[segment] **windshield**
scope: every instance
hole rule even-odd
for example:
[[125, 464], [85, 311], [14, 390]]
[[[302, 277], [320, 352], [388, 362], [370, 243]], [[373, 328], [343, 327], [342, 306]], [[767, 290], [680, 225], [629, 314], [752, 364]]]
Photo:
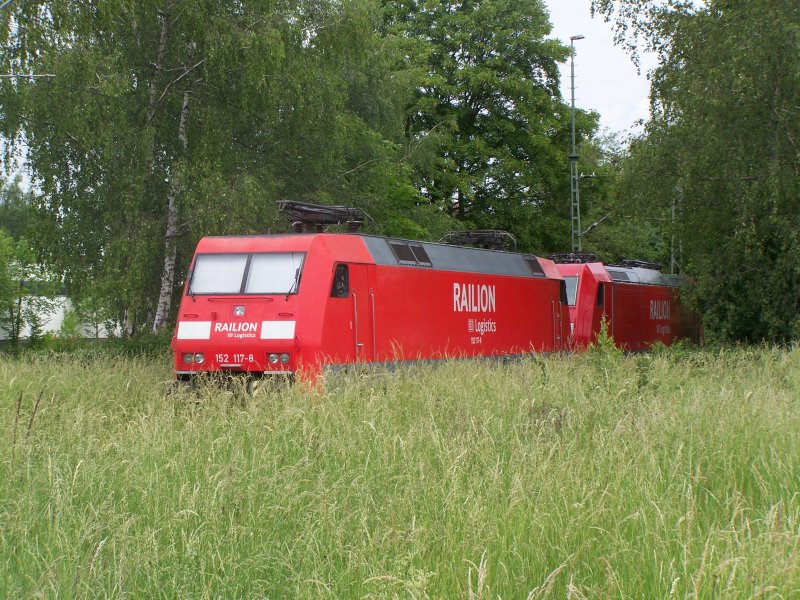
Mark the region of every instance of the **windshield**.
[[568, 304], [570, 306], [576, 306], [576, 299], [579, 277], [575, 276], [568, 276], [564, 277], [566, 288]]
[[238, 294], [241, 288], [248, 257], [246, 254], [234, 255], [215, 254], [198, 256], [190, 284], [190, 293], [195, 294]]
[[191, 295], [211, 295], [222, 294], [229, 295], [252, 294], [296, 294], [305, 253], [280, 253], [226, 254], [202, 254], [197, 257], [187, 293]]
[[287, 294], [296, 291], [296, 282], [299, 283], [299, 275], [303, 263], [304, 255], [299, 253], [273, 253], [269, 254], [257, 254], [253, 255], [245, 288], [245, 294]]

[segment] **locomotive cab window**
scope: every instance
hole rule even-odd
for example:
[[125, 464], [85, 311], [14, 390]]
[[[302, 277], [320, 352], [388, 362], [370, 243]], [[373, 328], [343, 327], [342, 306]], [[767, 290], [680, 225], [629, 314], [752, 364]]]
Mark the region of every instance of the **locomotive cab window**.
[[576, 306], [576, 301], [579, 278], [578, 276], [566, 276], [564, 280], [566, 288], [567, 302], [569, 306]]
[[293, 252], [273, 253], [202, 254], [197, 256], [187, 291], [188, 295], [197, 295], [288, 294], [297, 293], [301, 275], [305, 254]]
[[262, 253], [253, 255], [245, 288], [243, 293], [250, 294], [288, 294], [297, 293], [301, 275], [304, 258], [304, 253]]
[[337, 264], [334, 274], [331, 292], [331, 297], [338, 298], [345, 298], [349, 296], [349, 267], [345, 264]]
[[190, 279], [188, 294], [236, 294], [240, 293], [249, 256], [245, 254], [207, 254], [198, 256]]

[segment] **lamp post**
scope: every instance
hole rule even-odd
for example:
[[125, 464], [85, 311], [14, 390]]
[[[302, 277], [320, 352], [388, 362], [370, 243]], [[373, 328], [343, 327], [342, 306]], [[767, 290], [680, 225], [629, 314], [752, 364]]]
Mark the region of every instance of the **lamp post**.
[[578, 40], [584, 39], [584, 35], [575, 35], [570, 37], [571, 71], [571, 152], [569, 156], [570, 164], [571, 200], [570, 202], [571, 216], [571, 234], [572, 252], [578, 252], [582, 250], [581, 235], [580, 210], [579, 189], [578, 160], [575, 137], [575, 82], [574, 59], [575, 53], [574, 42]]

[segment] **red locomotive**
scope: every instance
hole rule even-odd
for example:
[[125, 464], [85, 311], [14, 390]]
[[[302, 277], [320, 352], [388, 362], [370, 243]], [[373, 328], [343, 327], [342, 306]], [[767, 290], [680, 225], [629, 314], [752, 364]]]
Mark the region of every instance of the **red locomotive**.
[[[181, 301], [173, 344], [176, 378], [186, 381], [203, 372], [230, 372], [254, 375], [295, 375], [312, 380], [324, 368], [351, 364], [443, 359], [450, 357], [499, 356], [566, 350], [569, 327], [569, 311], [564, 280], [552, 260], [511, 252], [395, 239], [351, 233], [308, 233], [202, 238], [197, 247]], [[282, 202], [283, 211], [298, 214], [320, 231], [324, 224], [336, 222], [358, 223], [360, 216], [351, 209]]]
[[696, 343], [701, 339], [701, 328], [696, 315], [686, 309], [680, 300], [680, 286], [684, 280], [681, 276], [661, 274], [658, 264], [628, 259], [617, 265], [604, 265], [592, 254], [549, 255], [557, 264], [557, 269], [565, 279], [570, 315], [571, 341], [574, 348], [584, 348], [595, 341], [605, 318], [608, 333], [619, 347], [629, 351], [643, 350], [658, 342], [668, 346], [678, 339], [687, 339]]

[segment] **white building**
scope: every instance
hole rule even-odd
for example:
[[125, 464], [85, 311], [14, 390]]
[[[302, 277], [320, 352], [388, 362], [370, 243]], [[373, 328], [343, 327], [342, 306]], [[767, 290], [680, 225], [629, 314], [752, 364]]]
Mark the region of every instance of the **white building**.
[[[65, 295], [58, 295], [52, 301], [52, 310], [42, 315], [41, 330], [41, 334], [49, 333], [55, 335], [61, 334], [64, 321], [68, 313], [74, 310], [74, 306], [71, 300]], [[100, 323], [95, 324], [87, 323], [82, 323], [74, 334], [80, 337], [87, 338], [105, 338], [109, 337], [109, 331], [104, 324]], [[30, 336], [30, 329], [27, 325], [22, 328], [20, 339], [28, 339]], [[0, 340], [8, 339], [8, 336], [4, 329], [0, 328]]]

